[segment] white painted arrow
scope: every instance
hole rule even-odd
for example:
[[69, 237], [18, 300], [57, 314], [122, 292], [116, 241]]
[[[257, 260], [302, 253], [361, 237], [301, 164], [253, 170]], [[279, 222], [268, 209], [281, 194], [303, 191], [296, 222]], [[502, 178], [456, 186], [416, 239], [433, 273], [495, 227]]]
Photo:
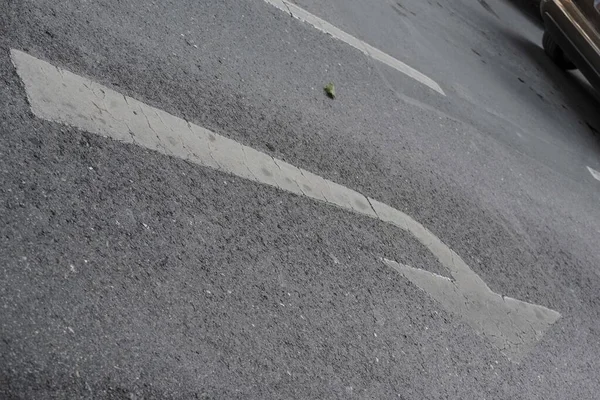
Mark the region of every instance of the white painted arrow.
[[267, 3], [289, 14], [293, 17], [308, 24], [321, 31], [353, 47], [368, 56], [408, 76], [444, 96], [445, 93], [438, 83], [422, 73], [393, 57], [345, 32], [322, 19], [286, 0], [263, 0]]
[[494, 293], [486, 284], [461, 258], [430, 231], [407, 214], [336, 183], [241, 144], [84, 78], [16, 50], [11, 50], [11, 57], [24, 84], [32, 111], [39, 118], [64, 124], [124, 142], [134, 144], [195, 163], [333, 205], [389, 223], [410, 233], [428, 248], [448, 271], [452, 278], [448, 278], [386, 260], [384, 262], [439, 302], [443, 308], [461, 317], [511, 360], [518, 361], [539, 341], [552, 324], [558, 320], [561, 314], [545, 307], [524, 302]]
[[588, 166], [587, 168], [590, 173], [596, 180], [600, 181], [600, 172]]

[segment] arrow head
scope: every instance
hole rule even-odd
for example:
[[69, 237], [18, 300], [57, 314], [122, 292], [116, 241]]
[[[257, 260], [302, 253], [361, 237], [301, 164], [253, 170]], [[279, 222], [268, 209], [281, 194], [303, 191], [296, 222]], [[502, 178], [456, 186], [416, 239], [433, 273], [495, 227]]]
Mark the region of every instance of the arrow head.
[[420, 269], [410, 267], [387, 259], [383, 259], [384, 263], [401, 274], [414, 284], [433, 298], [447, 311], [459, 316], [469, 324], [476, 332], [487, 339], [507, 357], [514, 362], [519, 362], [535, 345], [550, 327], [554, 323], [560, 318], [560, 313], [542, 306], [532, 304], [494, 293], [485, 285], [480, 285], [467, 279], [461, 280], [454, 280]]

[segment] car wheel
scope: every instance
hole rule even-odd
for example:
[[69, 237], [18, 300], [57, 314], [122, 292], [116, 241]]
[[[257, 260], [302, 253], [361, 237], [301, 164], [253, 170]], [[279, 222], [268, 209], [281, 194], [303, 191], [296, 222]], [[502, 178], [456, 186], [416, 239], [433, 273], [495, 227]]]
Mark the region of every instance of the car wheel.
[[543, 38], [542, 42], [545, 53], [547, 54], [558, 67], [564, 70], [569, 70], [576, 69], [576, 67], [567, 57], [563, 51], [558, 45], [546, 30], [543, 35]]

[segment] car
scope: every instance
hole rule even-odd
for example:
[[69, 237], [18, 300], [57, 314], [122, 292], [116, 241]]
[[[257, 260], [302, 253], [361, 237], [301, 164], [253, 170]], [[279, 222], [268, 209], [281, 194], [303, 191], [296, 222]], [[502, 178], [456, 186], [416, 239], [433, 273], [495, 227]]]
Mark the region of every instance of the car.
[[541, 15], [544, 22], [543, 47], [545, 52], [554, 62], [559, 67], [564, 70], [579, 69], [596, 90], [600, 91], [600, 0], [542, 0], [540, 5]]

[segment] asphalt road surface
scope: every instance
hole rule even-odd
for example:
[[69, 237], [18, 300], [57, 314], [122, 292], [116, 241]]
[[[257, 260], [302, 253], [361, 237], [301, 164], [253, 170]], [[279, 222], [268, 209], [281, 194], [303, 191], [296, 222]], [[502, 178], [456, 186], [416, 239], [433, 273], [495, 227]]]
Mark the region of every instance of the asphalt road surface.
[[[372, 0], [103, 1], [0, 0], [0, 399], [285, 399], [597, 399], [600, 388], [600, 121], [596, 94], [578, 72], [560, 72], [540, 49], [542, 29], [530, 13], [502, 0]], [[189, 150], [206, 138], [205, 156]], [[336, 99], [328, 98], [322, 87], [334, 83]], [[255, 167], [262, 159], [274, 169]]]

